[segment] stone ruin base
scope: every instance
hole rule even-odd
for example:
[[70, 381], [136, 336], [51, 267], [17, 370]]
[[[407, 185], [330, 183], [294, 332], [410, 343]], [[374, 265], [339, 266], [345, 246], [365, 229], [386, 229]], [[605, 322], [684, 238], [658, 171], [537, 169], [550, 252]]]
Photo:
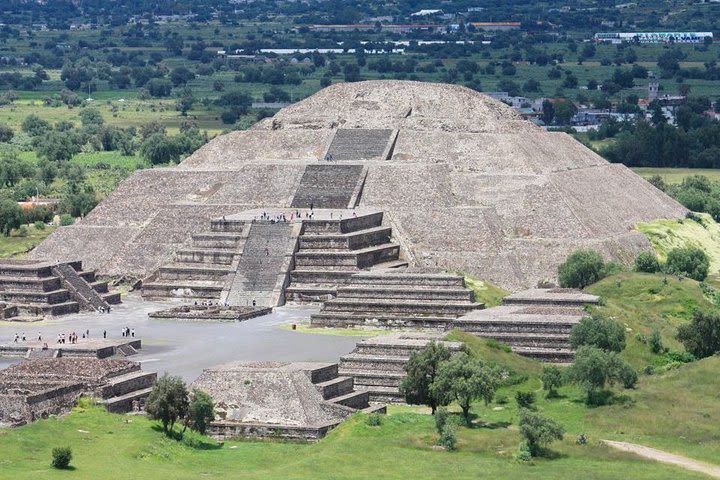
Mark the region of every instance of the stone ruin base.
[[234, 321], [242, 321], [261, 316], [266, 315], [272, 312], [272, 308], [268, 307], [234, 306], [227, 306], [213, 305], [209, 306], [197, 305], [185, 305], [181, 306], [149, 313], [150, 318], [185, 320]]

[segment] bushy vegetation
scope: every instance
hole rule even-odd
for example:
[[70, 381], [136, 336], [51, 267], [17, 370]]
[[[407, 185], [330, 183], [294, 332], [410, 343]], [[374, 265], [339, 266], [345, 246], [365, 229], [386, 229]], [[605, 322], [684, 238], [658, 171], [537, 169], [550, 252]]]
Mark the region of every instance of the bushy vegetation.
[[678, 329], [677, 337], [683, 344], [688, 352], [698, 358], [704, 358], [720, 352], [720, 315], [716, 312], [704, 312], [698, 309], [694, 313], [691, 323], [681, 325]]
[[558, 268], [558, 274], [560, 286], [566, 288], [583, 288], [600, 280], [603, 276], [603, 268], [605, 264], [601, 255], [595, 251], [587, 250], [579, 250], [572, 253]]
[[64, 469], [68, 468], [72, 459], [72, 451], [70, 447], [57, 447], [52, 449], [52, 466], [57, 469]]
[[692, 246], [672, 249], [668, 254], [665, 268], [668, 273], [686, 276], [698, 281], [703, 281], [707, 277], [709, 268], [709, 260], [707, 255], [702, 249]]
[[520, 407], [519, 410], [519, 426], [521, 435], [524, 437], [531, 456], [537, 456], [541, 453], [541, 449], [546, 446], [555, 441], [562, 440], [566, 430], [557, 422], [550, 418], [541, 415], [529, 409]]
[[620, 352], [625, 348], [625, 327], [616, 320], [612, 318], [607, 318], [598, 312], [594, 312], [589, 315], [584, 316], [572, 329], [570, 335], [570, 343], [575, 350], [583, 345], [596, 347], [607, 351]]
[[634, 388], [638, 378], [636, 371], [615, 352], [607, 351], [591, 346], [581, 346], [576, 352], [574, 363], [566, 371], [568, 381], [578, 385], [586, 392], [586, 404], [591, 405], [602, 405], [607, 398], [605, 387], [609, 385], [611, 386], [616, 382], [621, 383], [624, 388]]

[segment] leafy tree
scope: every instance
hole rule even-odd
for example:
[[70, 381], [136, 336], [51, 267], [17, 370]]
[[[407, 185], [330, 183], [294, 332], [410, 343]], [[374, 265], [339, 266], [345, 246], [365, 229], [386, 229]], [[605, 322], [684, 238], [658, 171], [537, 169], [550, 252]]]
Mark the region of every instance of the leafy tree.
[[625, 347], [625, 329], [622, 324], [611, 318], [607, 318], [598, 313], [585, 316], [572, 328], [570, 335], [570, 342], [573, 348], [576, 349], [584, 345], [596, 347], [604, 350], [618, 352], [622, 351]]
[[89, 107], [81, 110], [79, 114], [83, 127], [96, 129], [104, 123], [104, 120], [101, 113], [97, 108]]
[[562, 125], [568, 124], [577, 112], [577, 108], [571, 100], [562, 98], [556, 100], [554, 105], [555, 113], [555, 118], [556, 122]]
[[184, 381], [179, 376], [169, 376], [166, 372], [162, 377], [158, 379], [151, 392], [146, 402], [145, 407], [147, 412], [151, 418], [161, 421], [165, 434], [169, 433], [178, 419], [182, 419], [186, 417], [188, 413], [189, 404], [188, 399], [188, 392]]
[[535, 397], [535, 393], [531, 391], [525, 392], [521, 391], [517, 391], [515, 395], [516, 402], [519, 408], [534, 410], [535, 406], [534, 404], [536, 399]]
[[34, 114], [29, 114], [23, 121], [21, 125], [22, 131], [34, 137], [38, 136], [43, 135], [49, 131], [51, 127], [49, 123], [45, 120]]
[[640, 253], [637, 257], [635, 261], [635, 270], [638, 272], [652, 273], [656, 273], [661, 270], [661, 266], [656, 255], [652, 252], [646, 251]]
[[0, 201], [0, 230], [4, 235], [8, 235], [14, 229], [18, 228], [22, 224], [24, 219], [22, 210], [17, 203], [11, 200], [6, 199]]
[[669, 251], [667, 256], [666, 267], [668, 273], [679, 275], [683, 275], [698, 281], [703, 281], [707, 276], [709, 268], [709, 260], [707, 254], [701, 249], [697, 247], [689, 246], [688, 247], [676, 248]]
[[430, 388], [431, 395], [438, 399], [443, 399], [442, 403], [446, 404], [453, 400], [457, 401], [462, 410], [466, 422], [470, 423], [470, 410], [472, 401], [482, 399], [487, 404], [491, 401], [500, 382], [499, 372], [479, 359], [472, 357], [462, 351], [448, 360], [440, 364], [437, 375]]
[[521, 435], [524, 437], [530, 450], [531, 456], [538, 456], [543, 447], [557, 440], [562, 440], [565, 432], [564, 428], [558, 423], [552, 419], [525, 408], [519, 408], [519, 427]]
[[611, 385], [616, 381], [620, 380], [627, 389], [634, 386], [637, 376], [631, 366], [619, 357], [616, 352], [605, 351], [591, 346], [581, 346], [576, 352], [575, 361], [566, 371], [568, 381], [577, 384], [587, 392], [586, 404], [595, 404], [598, 391], [605, 389], [606, 385]]
[[68, 226], [74, 224], [74, 217], [69, 214], [65, 213], [60, 215], [60, 225], [63, 226]]
[[433, 415], [438, 406], [447, 404], [447, 402], [443, 403], [443, 399], [438, 399], [430, 389], [436, 378], [440, 364], [450, 358], [451, 353], [443, 344], [435, 342], [431, 342], [420, 351], [412, 353], [405, 368], [407, 374], [400, 384], [400, 391], [404, 396], [407, 404], [426, 405], [430, 407]]
[[678, 328], [677, 339], [684, 345], [685, 349], [697, 358], [704, 358], [720, 352], [720, 314], [707, 312], [696, 310], [690, 323], [682, 325]]
[[542, 112], [540, 117], [543, 122], [547, 125], [551, 124], [555, 117], [555, 110], [553, 102], [547, 99], [544, 99], [542, 105]]
[[172, 84], [176, 87], [184, 85], [191, 80], [195, 79], [195, 74], [183, 65], [172, 70], [170, 77]]
[[156, 97], [166, 97], [170, 95], [172, 88], [172, 83], [166, 79], [156, 78], [152, 78], [146, 85], [147, 90], [151, 96]]
[[210, 395], [203, 391], [198, 389], [193, 389], [190, 399], [188, 411], [188, 422], [194, 430], [204, 435], [208, 425], [215, 419], [214, 412], [214, 404]]
[[81, 147], [77, 142], [77, 137], [66, 132], [51, 131], [46, 134], [37, 138], [36, 152], [41, 157], [47, 160], [55, 162], [63, 162], [68, 160], [81, 151]]
[[353, 63], [347, 63], [344, 68], [344, 74], [345, 82], [356, 82], [362, 80], [360, 73], [360, 68], [357, 64]]
[[563, 264], [558, 267], [559, 281], [561, 287], [568, 288], [583, 288], [602, 279], [601, 275], [604, 264], [603, 260], [599, 253], [589, 250], [579, 250], [572, 253]]
[[543, 369], [541, 380], [543, 385], [543, 389], [547, 391], [547, 397], [552, 398], [557, 396], [557, 389], [561, 387], [563, 383], [563, 377], [561, 369], [555, 365], [545, 365]]
[[151, 164], [155, 165], [168, 163], [176, 161], [180, 155], [177, 143], [171, 138], [157, 132], [142, 142], [141, 151], [142, 156], [148, 160]]
[[14, 136], [14, 132], [12, 128], [5, 124], [4, 123], [0, 123], [0, 142], [10, 142]]
[[658, 354], [664, 351], [664, 348], [660, 332], [654, 328], [648, 340], [648, 343], [650, 347], [651, 353]]

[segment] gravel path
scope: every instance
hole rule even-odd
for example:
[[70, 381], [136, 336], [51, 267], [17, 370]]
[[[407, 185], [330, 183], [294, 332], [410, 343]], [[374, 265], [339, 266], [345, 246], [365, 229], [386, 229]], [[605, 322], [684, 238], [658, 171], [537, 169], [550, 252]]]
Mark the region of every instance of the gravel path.
[[675, 465], [685, 469], [702, 473], [714, 478], [720, 478], [720, 466], [710, 464], [691, 459], [686, 457], [670, 453], [645, 446], [624, 442], [605, 440], [601, 441], [614, 448], [625, 451], [630, 452], [645, 458], [661, 462]]

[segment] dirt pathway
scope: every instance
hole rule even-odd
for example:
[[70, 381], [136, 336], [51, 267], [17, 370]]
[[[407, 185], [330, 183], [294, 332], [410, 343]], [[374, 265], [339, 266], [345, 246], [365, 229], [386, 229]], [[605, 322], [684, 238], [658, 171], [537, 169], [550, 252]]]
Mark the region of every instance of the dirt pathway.
[[625, 451], [630, 452], [645, 458], [661, 462], [675, 465], [685, 469], [702, 473], [714, 478], [720, 479], [720, 466], [709, 464], [678, 455], [673, 454], [645, 446], [624, 442], [605, 440], [601, 441], [614, 448]]

